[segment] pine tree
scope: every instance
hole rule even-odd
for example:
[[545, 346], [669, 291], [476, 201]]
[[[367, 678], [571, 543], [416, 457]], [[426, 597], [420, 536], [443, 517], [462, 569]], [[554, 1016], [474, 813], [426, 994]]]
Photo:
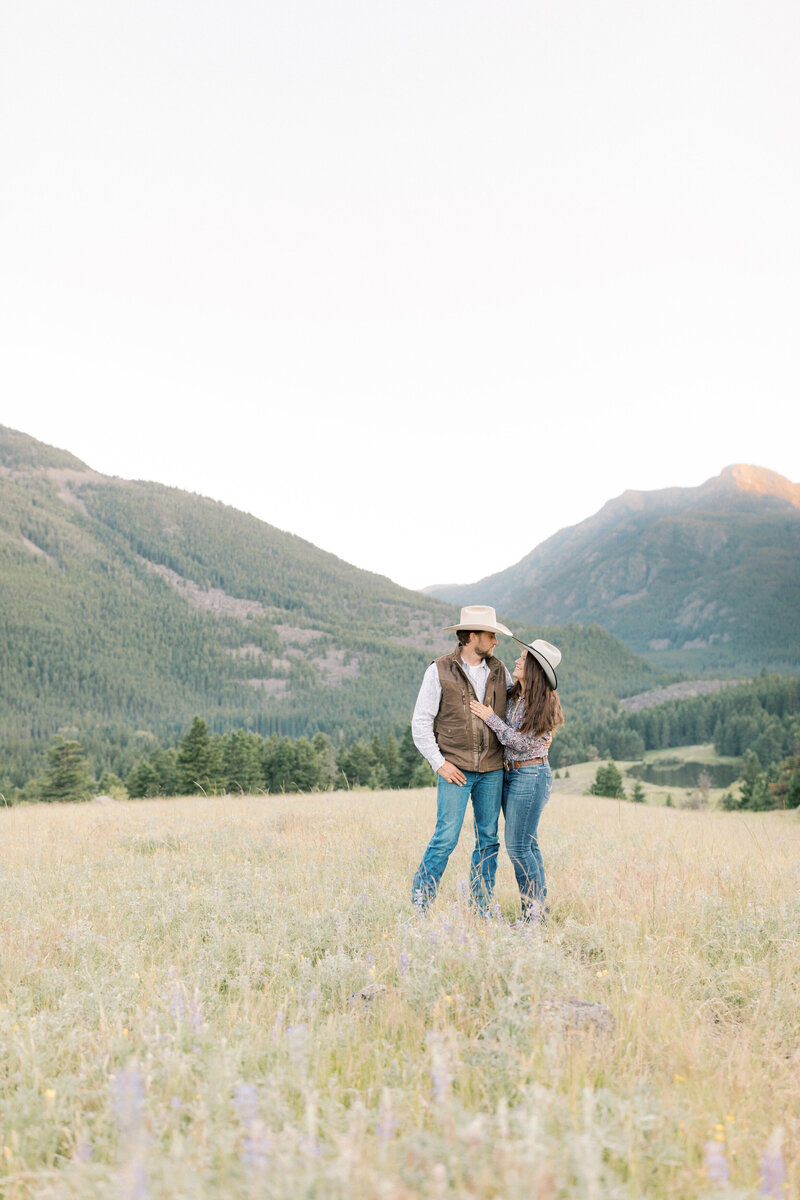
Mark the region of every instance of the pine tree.
[[625, 793], [622, 775], [613, 762], [609, 761], [606, 765], [598, 768], [595, 780], [589, 790], [590, 794], [612, 798], [625, 799]]
[[740, 785], [740, 808], [755, 811], [763, 811], [772, 808], [772, 798], [767, 780], [755, 751], [749, 750], [745, 756]]
[[210, 736], [206, 722], [201, 718], [196, 716], [189, 731], [179, 744], [178, 763], [178, 779], [179, 789], [182, 794], [196, 794], [202, 792], [214, 792], [219, 784], [219, 771], [218, 754]]
[[398, 787], [421, 786], [410, 783], [421, 760], [419, 752], [414, 744], [410, 726], [405, 729], [399, 746], [398, 757]]
[[644, 803], [646, 798], [646, 794], [644, 789], [640, 780], [637, 779], [633, 790], [631, 794], [631, 800], [637, 803]]
[[259, 753], [259, 741], [254, 735], [243, 730], [237, 730], [222, 738], [222, 759], [226, 790], [231, 793], [244, 793], [251, 794], [262, 788], [262, 774]]
[[59, 801], [84, 801], [89, 799], [93, 790], [87, 764], [83, 756], [83, 752], [78, 742], [57, 737], [48, 752], [49, 767], [42, 790], [42, 800], [50, 802]]
[[150, 759], [144, 758], [131, 770], [127, 778], [126, 785], [129, 796], [133, 799], [150, 797], [161, 794], [159, 783], [158, 773]]
[[317, 733], [312, 740], [312, 747], [317, 758], [319, 787], [324, 790], [331, 790], [334, 786], [337, 772], [335, 752], [331, 743], [327, 736], [322, 733]]

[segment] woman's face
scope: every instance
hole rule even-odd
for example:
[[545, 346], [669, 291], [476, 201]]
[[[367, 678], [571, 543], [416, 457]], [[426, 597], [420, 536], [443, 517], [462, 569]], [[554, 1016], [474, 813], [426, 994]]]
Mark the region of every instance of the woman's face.
[[515, 668], [512, 674], [512, 678], [519, 681], [522, 684], [524, 684], [525, 669], [525, 663], [528, 653], [527, 649], [523, 649], [515, 663]]

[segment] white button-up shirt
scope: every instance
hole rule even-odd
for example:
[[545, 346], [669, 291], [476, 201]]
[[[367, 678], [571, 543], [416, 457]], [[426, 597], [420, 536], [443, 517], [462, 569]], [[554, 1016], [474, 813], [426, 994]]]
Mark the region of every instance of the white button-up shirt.
[[[433, 731], [433, 724], [439, 710], [442, 696], [442, 690], [436, 663], [432, 663], [425, 672], [413, 713], [411, 727], [414, 744], [429, 763], [434, 771], [438, 771], [446, 760], [440, 750]], [[471, 666], [461, 657], [461, 665], [473, 686], [477, 699], [483, 704], [488, 679], [490, 672], [487, 662], [483, 660], [475, 666]], [[506, 689], [513, 687], [513, 680], [506, 667]]]

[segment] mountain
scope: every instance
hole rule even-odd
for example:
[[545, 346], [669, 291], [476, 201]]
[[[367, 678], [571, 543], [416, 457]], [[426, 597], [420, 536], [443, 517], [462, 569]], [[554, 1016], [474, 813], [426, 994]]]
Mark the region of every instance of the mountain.
[[764, 468], [735, 464], [698, 487], [624, 492], [587, 520], [556, 533], [512, 567], [468, 587], [442, 586], [425, 589], [427, 594], [458, 603], [477, 592], [509, 621], [598, 623], [653, 663], [689, 672], [751, 673], [765, 667], [792, 672], [800, 671], [800, 486]]
[[[426, 663], [453, 644], [453, 635], [443, 632], [459, 610], [346, 563], [307, 542], [226, 505], [158, 483], [124, 481], [99, 474], [73, 456], [0, 425], [0, 739], [47, 740], [59, 728], [145, 730], [168, 736], [183, 732], [197, 713], [217, 729], [244, 726], [263, 734], [304, 735], [320, 730], [344, 739], [406, 726]], [[574, 650], [561, 673], [565, 700], [603, 690], [622, 696], [660, 684], [662, 676], [599, 629], [564, 631], [563, 637]], [[509, 642], [502, 653], [512, 663], [517, 648]]]

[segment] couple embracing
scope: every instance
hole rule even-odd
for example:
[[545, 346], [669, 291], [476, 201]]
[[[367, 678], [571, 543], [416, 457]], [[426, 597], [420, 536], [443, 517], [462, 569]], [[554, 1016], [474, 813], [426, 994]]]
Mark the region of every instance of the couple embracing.
[[[470, 875], [471, 900], [480, 912], [486, 913], [493, 893], [499, 845], [498, 824], [501, 807], [505, 817], [505, 842], [520, 891], [523, 921], [542, 921], [548, 912], [545, 874], [537, 836], [540, 815], [549, 797], [553, 779], [547, 758], [554, 728], [563, 723], [555, 670], [562, 658], [559, 649], [543, 639], [524, 644], [496, 619], [494, 608], [483, 606], [462, 607], [459, 623], [446, 629], [457, 633], [456, 649], [434, 661], [426, 671], [411, 721], [414, 744], [438, 774], [436, 826], [412, 884], [412, 901], [424, 912], [434, 899], [447, 863], [458, 841], [468, 802], [472, 798], [475, 838]], [[512, 673], [493, 654], [499, 634], [511, 637], [523, 648]]]

